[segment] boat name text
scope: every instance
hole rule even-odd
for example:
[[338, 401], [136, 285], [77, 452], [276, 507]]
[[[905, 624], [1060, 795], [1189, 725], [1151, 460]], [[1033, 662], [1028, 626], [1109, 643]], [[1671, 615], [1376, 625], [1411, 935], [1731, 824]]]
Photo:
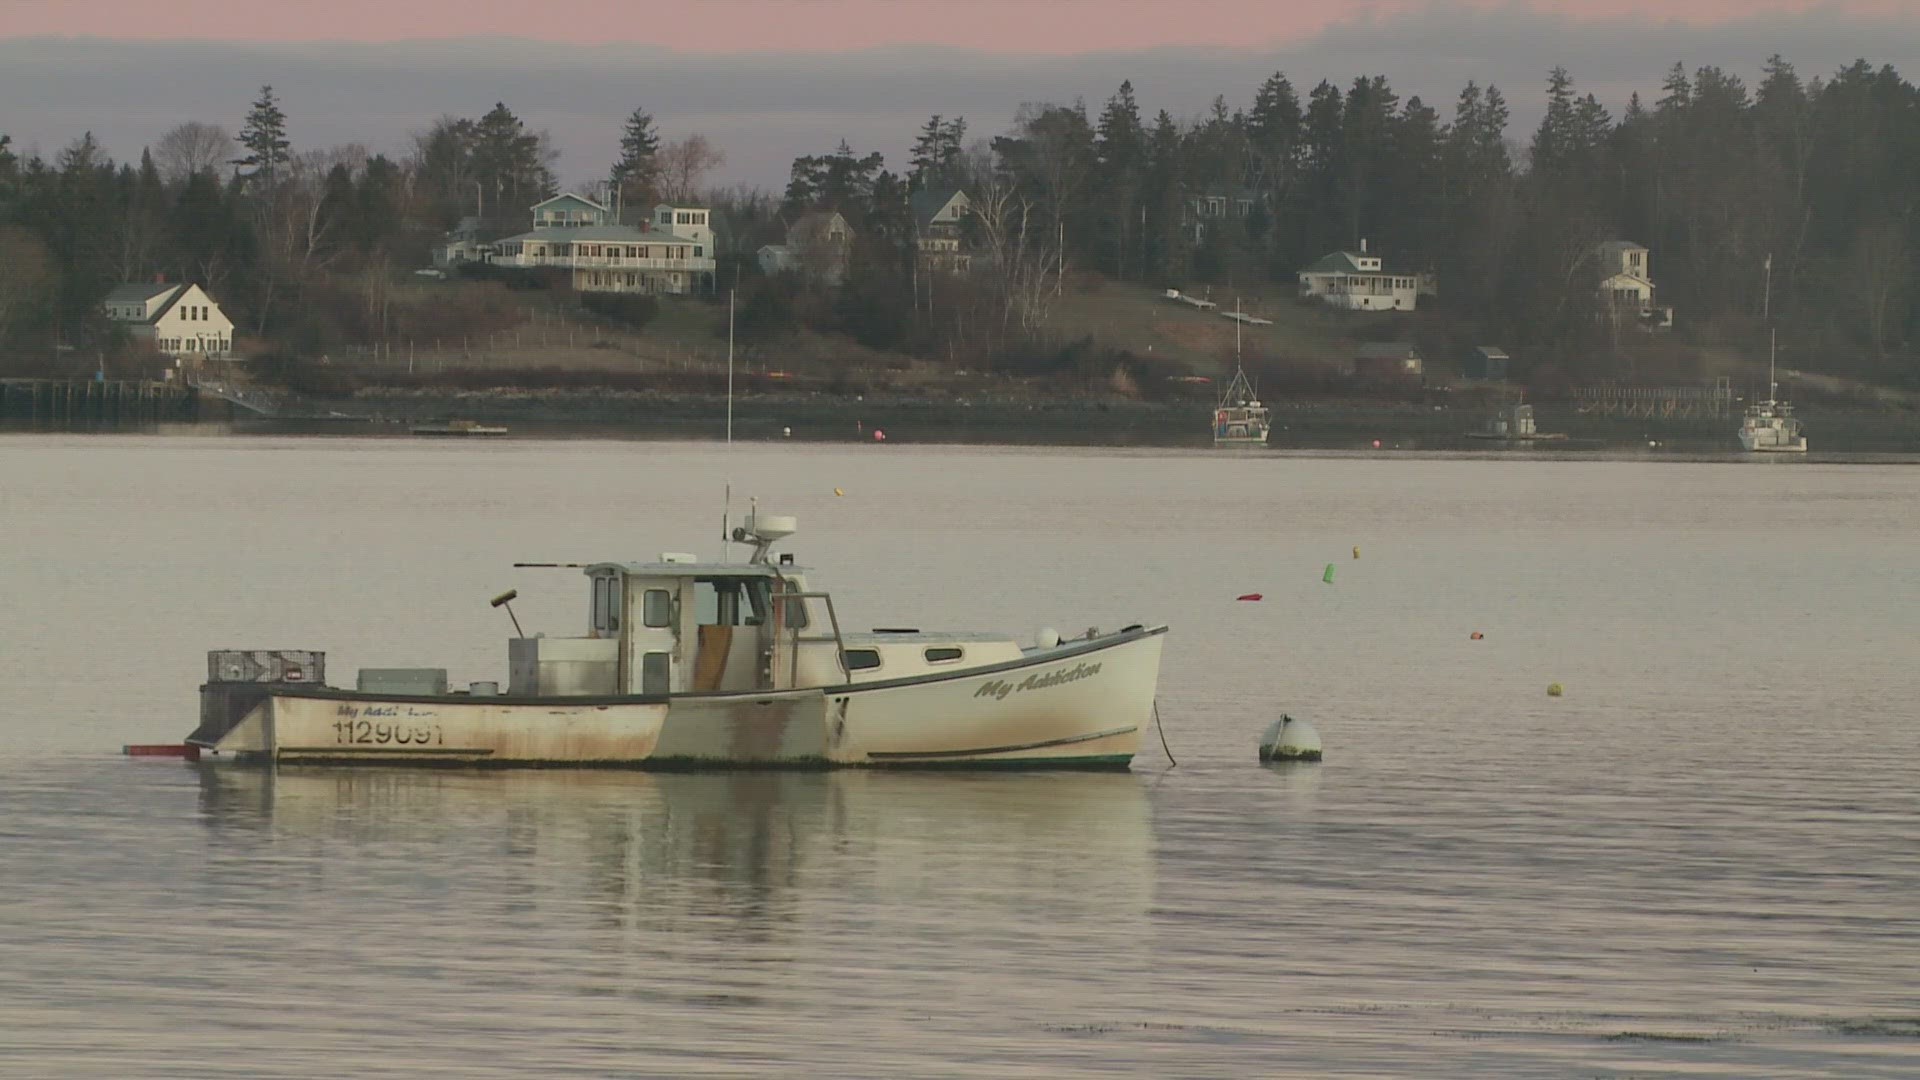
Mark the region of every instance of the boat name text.
[[975, 698], [990, 696], [1002, 701], [1013, 693], [1045, 689], [1097, 675], [1101, 669], [1101, 663], [1086, 664], [1082, 663], [1070, 668], [1044, 674], [1031, 675], [1017, 683], [996, 679], [989, 680], [976, 690]]
[[376, 722], [365, 719], [341, 719], [333, 724], [336, 735], [336, 744], [413, 745], [444, 745], [444, 734], [439, 724], [409, 724]]

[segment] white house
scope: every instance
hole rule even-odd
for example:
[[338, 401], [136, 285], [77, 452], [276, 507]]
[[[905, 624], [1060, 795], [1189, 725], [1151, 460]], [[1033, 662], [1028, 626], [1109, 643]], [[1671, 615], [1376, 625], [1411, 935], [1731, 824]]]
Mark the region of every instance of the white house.
[[797, 269], [798, 262], [790, 248], [783, 244], [778, 245], [768, 244], [757, 249], [756, 258], [761, 271], [768, 276], [774, 276]]
[[156, 350], [177, 359], [198, 356], [224, 357], [231, 352], [234, 325], [217, 304], [199, 285], [158, 282], [150, 284], [123, 284], [113, 289], [102, 303], [107, 317], [125, 326], [132, 337], [151, 342]]
[[965, 250], [963, 224], [971, 209], [971, 203], [964, 190], [953, 186], [938, 188], [928, 188], [912, 193], [910, 204], [915, 230], [916, 256], [924, 268], [962, 274], [970, 269], [971, 255]]
[[533, 230], [496, 242], [492, 262], [497, 266], [516, 268], [556, 267], [571, 270], [571, 287], [581, 292], [658, 293], [682, 294], [712, 290], [716, 265], [709, 209], [660, 204], [640, 227], [618, 224], [608, 207], [577, 194], [565, 194], [533, 206]]
[[480, 221], [478, 217], [469, 216], [464, 218], [431, 252], [434, 266], [443, 269], [451, 269], [465, 263], [481, 263], [490, 261], [493, 246], [480, 238]]
[[1362, 239], [1359, 252], [1335, 252], [1323, 257], [1297, 273], [1302, 295], [1317, 297], [1329, 305], [1350, 310], [1413, 311], [1422, 290], [1422, 275], [1410, 272], [1388, 271], [1379, 256], [1367, 254], [1367, 242]]
[[1595, 249], [1599, 278], [1598, 293], [1605, 310], [1617, 317], [1630, 315], [1649, 328], [1667, 328], [1672, 326], [1673, 309], [1657, 307], [1655, 303], [1656, 286], [1651, 278], [1649, 248], [1630, 241], [1614, 240], [1600, 243]]

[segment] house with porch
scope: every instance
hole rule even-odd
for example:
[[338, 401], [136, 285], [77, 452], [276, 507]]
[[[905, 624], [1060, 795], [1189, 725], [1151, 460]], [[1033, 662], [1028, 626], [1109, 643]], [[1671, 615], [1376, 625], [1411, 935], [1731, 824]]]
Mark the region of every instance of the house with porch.
[[125, 327], [132, 338], [150, 343], [157, 351], [179, 360], [195, 357], [225, 357], [231, 353], [234, 325], [211, 296], [199, 284], [167, 283], [159, 278], [152, 284], [123, 284], [114, 288], [101, 303], [106, 317]]
[[1325, 256], [1297, 273], [1301, 295], [1317, 298], [1328, 305], [1349, 310], [1388, 311], [1413, 311], [1421, 293], [1435, 291], [1430, 276], [1414, 272], [1385, 268], [1379, 255], [1368, 252], [1366, 239], [1361, 239], [1358, 252], [1338, 251]]
[[568, 193], [532, 206], [533, 230], [495, 242], [491, 262], [496, 266], [520, 269], [549, 267], [567, 270], [570, 284], [576, 291], [654, 294], [687, 294], [712, 291], [717, 263], [708, 208], [659, 204], [637, 225], [620, 224], [609, 208], [582, 195]]
[[1603, 313], [1617, 320], [1632, 319], [1648, 329], [1667, 329], [1672, 327], [1673, 309], [1655, 304], [1656, 287], [1651, 278], [1649, 248], [1631, 241], [1610, 239], [1597, 245], [1594, 253], [1598, 266], [1598, 293]]
[[971, 265], [971, 255], [966, 249], [963, 224], [971, 210], [970, 200], [962, 188], [950, 185], [915, 191], [910, 198], [910, 209], [914, 223], [916, 257], [922, 269], [961, 274], [967, 273]]

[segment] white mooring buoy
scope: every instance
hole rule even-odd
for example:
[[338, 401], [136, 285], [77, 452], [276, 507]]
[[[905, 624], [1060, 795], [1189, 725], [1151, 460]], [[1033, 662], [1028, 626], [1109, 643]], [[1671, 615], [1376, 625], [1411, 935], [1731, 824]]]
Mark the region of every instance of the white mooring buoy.
[[1261, 762], [1318, 761], [1322, 760], [1322, 744], [1317, 731], [1310, 723], [1283, 715], [1268, 727], [1261, 738], [1259, 756]]

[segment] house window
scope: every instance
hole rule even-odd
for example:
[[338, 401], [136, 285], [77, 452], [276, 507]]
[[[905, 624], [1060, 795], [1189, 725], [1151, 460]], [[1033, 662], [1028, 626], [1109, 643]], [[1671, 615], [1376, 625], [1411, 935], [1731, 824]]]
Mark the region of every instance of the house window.
[[694, 246], [693, 252], [694, 258], [702, 257], [703, 251], [703, 246]]

